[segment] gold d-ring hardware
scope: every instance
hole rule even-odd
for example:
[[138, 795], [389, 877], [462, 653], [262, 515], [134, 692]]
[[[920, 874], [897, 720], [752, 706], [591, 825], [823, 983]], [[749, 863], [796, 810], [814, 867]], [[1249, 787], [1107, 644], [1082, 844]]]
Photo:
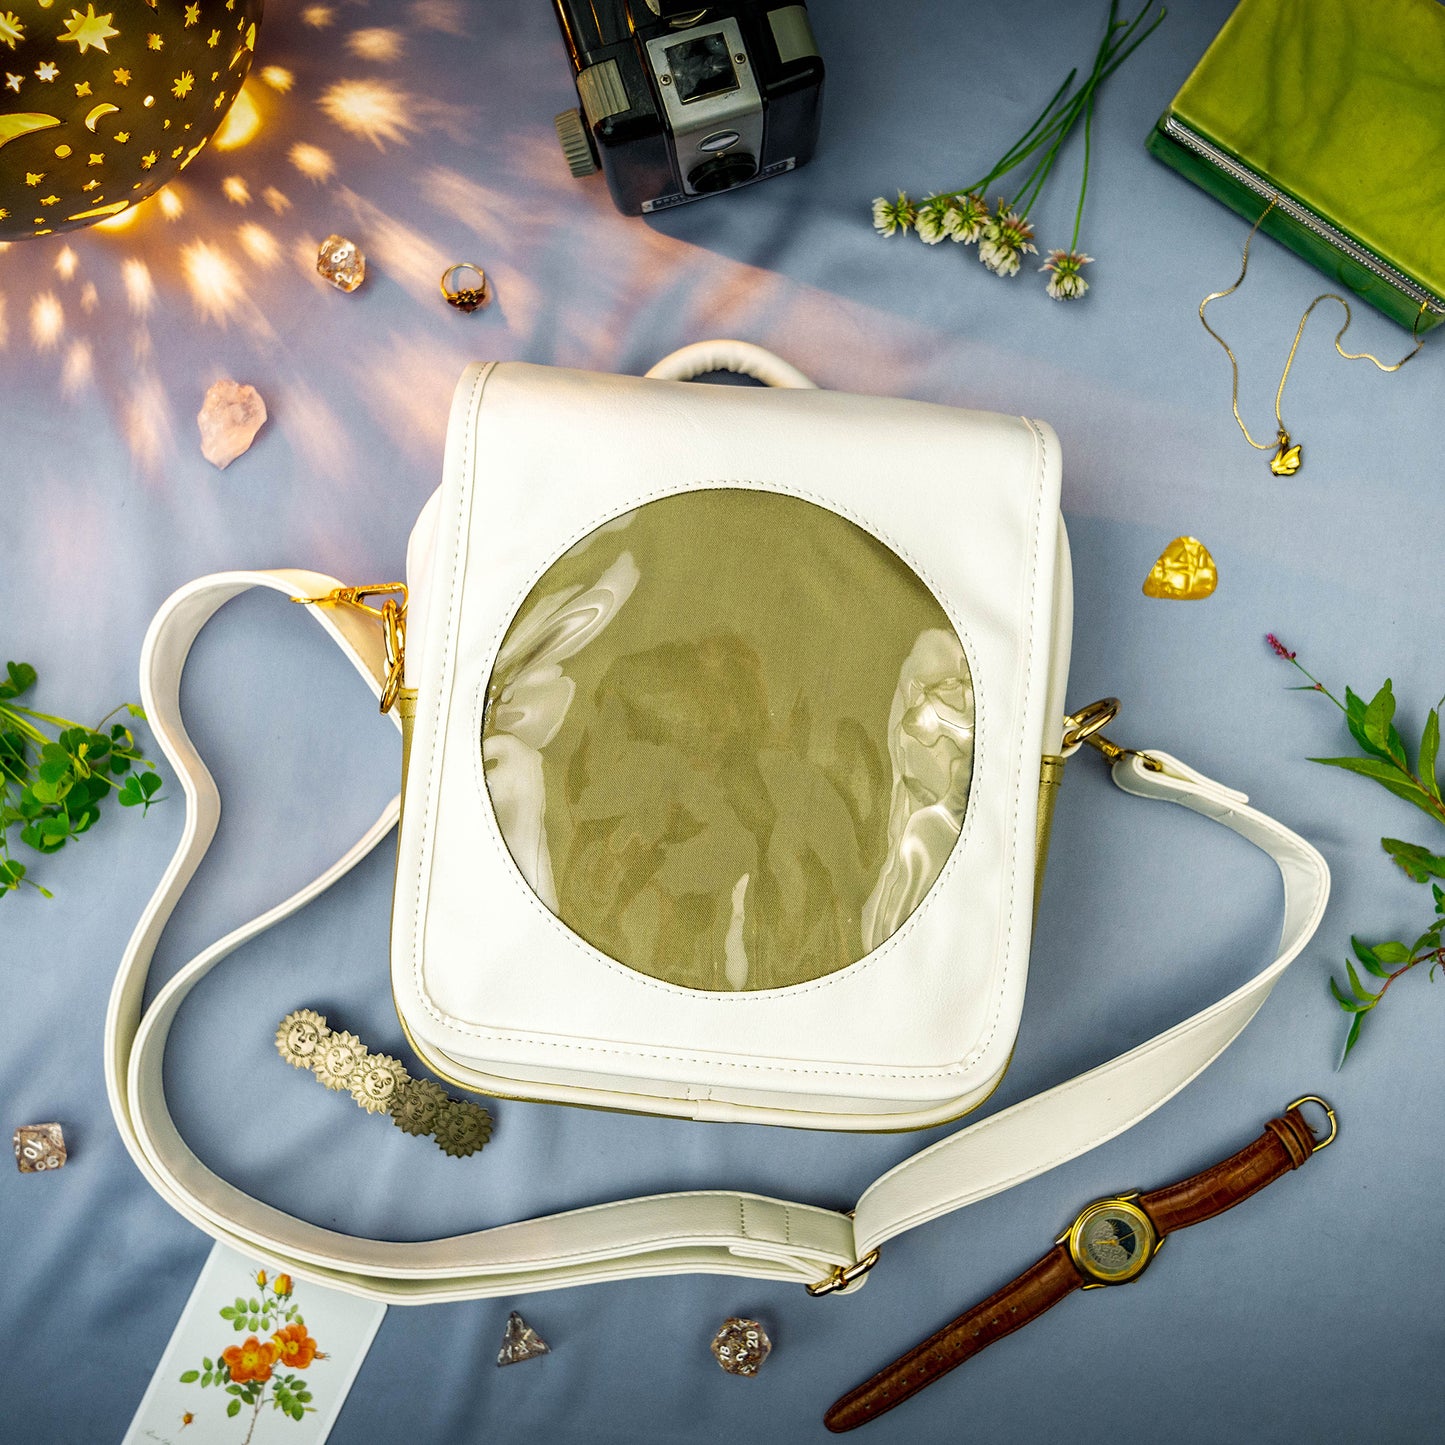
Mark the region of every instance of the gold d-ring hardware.
[[1307, 1095], [1296, 1100], [1289, 1105], [1286, 1112], [1292, 1111], [1305, 1103], [1315, 1103], [1323, 1109], [1329, 1121], [1331, 1132], [1322, 1140], [1316, 1141], [1312, 1152], [1318, 1152], [1334, 1141], [1338, 1133], [1338, 1123], [1335, 1111], [1322, 1097], [1315, 1095]]
[[844, 1289], [855, 1280], [867, 1274], [879, 1260], [880, 1252], [877, 1248], [859, 1261], [849, 1266], [838, 1266], [822, 1281], [805, 1286], [807, 1293], [812, 1296], [819, 1297]]
[[[306, 605], [342, 605], [351, 607], [381, 621], [384, 629], [385, 652], [388, 669], [383, 685], [380, 700], [380, 711], [384, 714], [390, 711], [401, 687], [404, 673], [405, 634], [408, 594], [405, 582], [386, 583], [339, 587], [321, 597], [291, 597], [291, 602]], [[363, 600], [368, 597], [385, 597], [380, 608], [372, 606]]]
[[1136, 757], [1147, 771], [1164, 772], [1163, 766], [1151, 756], [1133, 749], [1119, 747], [1103, 736], [1101, 730], [1116, 718], [1121, 708], [1120, 699], [1108, 697], [1091, 703], [1077, 713], [1065, 718], [1065, 729], [1062, 740], [1065, 748], [1075, 748], [1084, 743], [1098, 750], [1111, 765], [1129, 757]]

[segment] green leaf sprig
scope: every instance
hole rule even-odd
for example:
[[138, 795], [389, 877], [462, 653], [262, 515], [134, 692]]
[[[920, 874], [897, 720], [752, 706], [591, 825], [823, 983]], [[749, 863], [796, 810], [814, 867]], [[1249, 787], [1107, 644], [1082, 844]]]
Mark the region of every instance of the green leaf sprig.
[[1384, 981], [1378, 992], [1372, 992], [1361, 980], [1352, 962], [1346, 961], [1349, 991], [1345, 992], [1333, 977], [1328, 983], [1337, 1003], [1351, 1018], [1341, 1061], [1347, 1056], [1357, 1040], [1364, 1017], [1382, 1001], [1391, 985], [1401, 976], [1422, 964], [1429, 964], [1428, 975], [1433, 982], [1437, 969], [1445, 968], [1445, 944], [1441, 941], [1445, 926], [1445, 892], [1437, 885], [1432, 885], [1437, 918], [1411, 945], [1398, 941], [1387, 941], [1371, 947], [1352, 937], [1352, 948], [1362, 967], [1371, 975]]
[[[1361, 755], [1310, 758], [1314, 762], [1366, 776], [1445, 827], [1445, 807], [1438, 770], [1441, 701], [1427, 713], [1413, 769], [1403, 738], [1394, 724], [1396, 701], [1388, 678], [1368, 702], [1346, 687], [1344, 702], [1333, 695], [1272, 632], [1265, 639], [1277, 656], [1289, 662], [1310, 681], [1293, 689], [1318, 693], [1330, 700], [1341, 712]], [[1366, 972], [1384, 983], [1374, 992], [1362, 981], [1353, 961], [1346, 960], [1347, 989], [1332, 977], [1329, 984], [1334, 1000], [1350, 1018], [1341, 1064], [1357, 1042], [1364, 1018], [1379, 1005], [1396, 979], [1425, 963], [1428, 976], [1433, 981], [1437, 970], [1445, 968], [1445, 892], [1432, 880], [1445, 877], [1445, 856], [1417, 843], [1387, 837], [1380, 840], [1383, 851], [1414, 882], [1431, 885], [1436, 918], [1411, 944], [1395, 939], [1371, 946], [1351, 937], [1355, 958]]]
[[139, 807], [143, 815], [158, 801], [163, 781], [144, 758], [129, 727], [112, 719], [122, 712], [144, 721], [144, 711], [134, 703], [118, 706], [92, 728], [21, 704], [18, 700], [36, 687], [37, 673], [32, 664], [9, 661], [0, 684], [0, 898], [28, 885], [49, 899], [53, 893], [29, 877], [27, 866], [12, 854], [14, 839], [43, 855], [53, 854], [98, 823], [105, 800], [113, 793], [121, 807]]

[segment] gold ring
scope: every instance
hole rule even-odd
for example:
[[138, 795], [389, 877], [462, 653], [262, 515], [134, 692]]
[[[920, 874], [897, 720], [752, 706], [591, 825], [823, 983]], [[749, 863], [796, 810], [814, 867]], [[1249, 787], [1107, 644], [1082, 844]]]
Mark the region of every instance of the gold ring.
[[[469, 313], [487, 304], [491, 299], [491, 290], [485, 274], [481, 268], [470, 263], [459, 263], [450, 267], [442, 276], [440, 286], [442, 294], [447, 302], [461, 311]], [[474, 272], [478, 282], [475, 286], [451, 289], [449, 283], [457, 272]]]

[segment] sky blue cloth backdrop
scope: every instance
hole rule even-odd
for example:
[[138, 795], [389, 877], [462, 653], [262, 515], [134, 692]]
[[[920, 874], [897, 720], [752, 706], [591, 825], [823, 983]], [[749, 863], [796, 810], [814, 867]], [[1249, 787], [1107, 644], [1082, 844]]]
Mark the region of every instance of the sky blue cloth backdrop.
[[[390, 1313], [332, 1438], [337, 1441], [816, 1442], [832, 1398], [1031, 1263], [1092, 1196], [1173, 1181], [1237, 1149], [1298, 1093], [1325, 1092], [1342, 1115], [1338, 1145], [1240, 1210], [1179, 1237], [1134, 1288], [1074, 1298], [867, 1431], [871, 1441], [1418, 1441], [1442, 1436], [1442, 998], [1418, 976], [1402, 983], [1338, 1076], [1342, 1020], [1325, 989], [1351, 935], [1412, 936], [1429, 903], [1379, 852], [1382, 832], [1428, 840], [1427, 820], [1363, 781], [1304, 761], [1346, 749], [1337, 716], [1263, 646], [1274, 629], [1338, 687], [1394, 679], [1411, 732], [1442, 690], [1440, 358], [1433, 349], [1396, 377], [1337, 360], [1323, 313], [1302, 346], [1284, 413], [1307, 455], [1296, 479], [1274, 479], [1229, 418], [1228, 363], [1194, 316], [1201, 296], [1234, 280], [1245, 226], [1143, 153], [1143, 137], [1229, 10], [1227, 0], [1182, 5], [1102, 96], [1082, 246], [1097, 258], [1082, 304], [1053, 303], [1036, 273], [997, 281], [963, 247], [876, 238], [867, 211], [876, 193], [952, 188], [986, 166], [1097, 41], [1105, 6], [817, 3], [813, 22], [830, 70], [819, 156], [799, 173], [643, 222], [615, 214], [601, 184], [568, 178], [550, 120], [575, 98], [548, 4], [331, 4], [322, 26], [281, 0], [265, 16], [256, 64], [290, 71], [289, 91], [255, 83], [265, 126], [247, 147], [203, 152], [176, 187], [179, 215], [150, 206], [129, 229], [21, 242], [0, 255], [0, 599], [4, 653], [39, 665], [42, 705], [90, 717], [135, 694], [139, 643], [153, 610], [176, 585], [216, 568], [302, 564], [360, 581], [399, 575], [408, 527], [439, 477], [449, 392], [465, 362], [494, 357], [636, 373], [679, 344], [722, 334], [771, 346], [829, 387], [1040, 415], [1059, 430], [1078, 593], [1072, 699], [1123, 696], [1122, 739], [1169, 747], [1313, 838], [1334, 867], [1335, 895], [1319, 936], [1239, 1043], [1187, 1092], [1122, 1138], [1023, 1187], [902, 1237], [856, 1297], [811, 1300], [800, 1288], [692, 1276]], [[386, 980], [387, 848], [318, 905], [228, 962], [184, 1008], [166, 1066], [178, 1126], [206, 1162], [267, 1202], [353, 1232], [418, 1239], [640, 1192], [723, 1185], [847, 1208], [870, 1180], [934, 1136], [853, 1137], [654, 1120], [504, 1103], [484, 1154], [452, 1161], [279, 1064], [270, 1039], [280, 1014], [303, 1003], [403, 1057]], [[35, 869], [59, 894], [0, 901], [0, 1088], [5, 1124], [63, 1120], [73, 1158], [56, 1177], [1, 1173], [4, 1441], [101, 1443], [121, 1436], [210, 1245], [146, 1186], [117, 1140], [101, 1081], [101, 1022], [118, 953], [182, 826], [178, 796], [147, 819], [115, 815], [71, 853]], [[1279, 888], [1268, 861], [1207, 822], [1125, 798], [1083, 757], [1064, 786], [1022, 1031], [995, 1110], [1133, 1045], [1241, 983], [1272, 954]], [[188, 720], [226, 798], [219, 838], [162, 944], [156, 979], [314, 873], [357, 834], [394, 785], [398, 742], [316, 628], [272, 598], [235, 602], [196, 646], [182, 691]], [[1243, 360], [1242, 408], [1263, 434], [1289, 337], [1321, 278], [1275, 244], [1260, 242], [1246, 289], [1213, 312]], [[259, 386], [272, 414], [251, 452], [221, 474], [200, 458], [193, 419], [207, 384], [224, 375]], [[1213, 600], [1184, 606], [1145, 599], [1139, 586], [1160, 548], [1180, 532], [1206, 540], [1222, 576]], [[757, 1380], [724, 1376], [706, 1346], [727, 1314], [762, 1318], [776, 1350]], [[334, 230], [364, 247], [371, 275], [348, 297], [308, 273], [317, 242]], [[1036, 214], [1042, 247], [1068, 244], [1082, 154], [1077, 137]], [[441, 303], [438, 275], [462, 259], [486, 266], [498, 299], [470, 318]], [[491, 1361], [514, 1306], [553, 1344], [544, 1361], [498, 1372]], [[1403, 351], [1403, 333], [1359, 306], [1354, 339], [1382, 353]], [[898, 486], [947, 458], [899, 456]]]

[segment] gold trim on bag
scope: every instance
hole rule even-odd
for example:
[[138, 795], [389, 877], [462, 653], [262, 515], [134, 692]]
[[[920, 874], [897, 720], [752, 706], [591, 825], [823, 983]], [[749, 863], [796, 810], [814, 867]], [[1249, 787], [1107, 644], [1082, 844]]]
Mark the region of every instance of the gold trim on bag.
[[1036, 923], [1041, 899], [1051, 837], [1056, 800], [1065, 773], [1066, 761], [1062, 756], [1045, 754], [1041, 760], [1036, 832], [1034, 903], [1034, 918]]

